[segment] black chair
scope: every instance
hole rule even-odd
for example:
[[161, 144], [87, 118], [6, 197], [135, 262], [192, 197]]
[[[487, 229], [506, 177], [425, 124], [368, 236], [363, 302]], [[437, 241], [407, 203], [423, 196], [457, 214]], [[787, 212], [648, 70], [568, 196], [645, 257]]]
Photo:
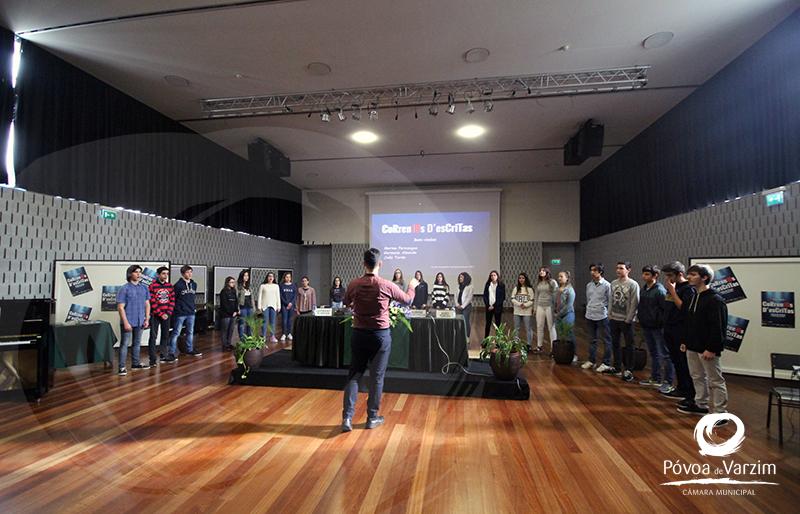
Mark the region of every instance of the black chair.
[[[779, 444], [783, 445], [783, 426], [782, 422], [783, 418], [782, 413], [783, 407], [792, 408], [800, 408], [800, 386], [796, 387], [792, 387], [774, 386], [769, 392], [769, 400], [767, 416], [767, 427], [769, 430], [771, 418], [771, 412], [773, 404], [777, 405], [778, 413], [779, 435]], [[799, 378], [797, 368], [800, 364], [800, 355], [794, 354], [770, 353], [771, 365], [771, 379], [775, 380], [775, 370], [792, 371], [792, 378]]]

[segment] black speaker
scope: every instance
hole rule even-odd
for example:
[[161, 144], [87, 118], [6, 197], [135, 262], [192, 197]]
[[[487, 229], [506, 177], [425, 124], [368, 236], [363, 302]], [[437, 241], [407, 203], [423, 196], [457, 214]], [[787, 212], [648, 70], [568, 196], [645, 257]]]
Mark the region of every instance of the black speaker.
[[278, 177], [290, 177], [291, 161], [277, 149], [262, 139], [258, 138], [248, 144], [248, 157], [250, 161], [258, 166], [265, 172]]
[[589, 119], [582, 127], [578, 134], [578, 154], [586, 158], [590, 156], [601, 156], [604, 139], [604, 125], [595, 122]]
[[586, 159], [585, 157], [581, 157], [578, 153], [578, 140], [577, 136], [572, 136], [574, 137], [570, 138], [563, 148], [564, 152], [564, 166], [578, 165], [582, 164]]

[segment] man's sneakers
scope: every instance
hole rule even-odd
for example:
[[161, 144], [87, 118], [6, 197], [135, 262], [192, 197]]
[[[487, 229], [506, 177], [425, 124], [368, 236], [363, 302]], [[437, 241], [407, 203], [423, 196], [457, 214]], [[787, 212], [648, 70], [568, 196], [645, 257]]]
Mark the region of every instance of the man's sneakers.
[[666, 394], [673, 392], [675, 389], [671, 384], [667, 383], [663, 383], [658, 389], [658, 392], [663, 395]]
[[383, 416], [377, 416], [374, 418], [368, 418], [365, 429], [373, 429], [379, 426], [384, 424], [385, 421]]
[[672, 390], [665, 391], [661, 391], [659, 388], [659, 393], [663, 396], [672, 399], [681, 399], [685, 398], [685, 394], [681, 393], [674, 388], [670, 389]]
[[585, 361], [581, 366], [582, 369], [590, 369], [594, 367], [594, 363], [593, 363], [589, 361]]
[[661, 386], [661, 382], [651, 377], [646, 380], [639, 381], [639, 385], [647, 387], [659, 387]]
[[692, 400], [686, 399], [680, 400], [682, 401], [677, 402], [678, 407], [687, 407], [691, 406], [694, 402]]
[[131, 368], [134, 370], [143, 370], [150, 369], [150, 366], [146, 364], [138, 363], [137, 364], [133, 364]]
[[187, 355], [194, 357], [200, 357], [204, 354], [203, 353], [195, 349], [191, 350], [193, 351], [186, 352], [186, 356]]
[[167, 363], [176, 363], [178, 360], [178, 358], [172, 354], [171, 354], [166, 357], [166, 359], [162, 362]]
[[352, 431], [352, 422], [351, 418], [346, 418], [342, 420], [341, 429], [343, 433]]
[[279, 343], [278, 342], [278, 340], [273, 334], [270, 338], [270, 343], [275, 344]]
[[602, 363], [594, 369], [598, 373], [605, 374], [611, 372], [614, 368], [605, 364], [606, 363]]
[[164, 355], [161, 355], [159, 359], [159, 360], [161, 363], [165, 363], [169, 362], [168, 359], [168, 357]]
[[280, 339], [281, 344], [282, 343], [286, 341], [286, 334], [283, 334]]
[[626, 370], [622, 373], [621, 377], [623, 381], [627, 382], [631, 382], [635, 379], [631, 371], [627, 370]]
[[686, 406], [681, 406], [677, 408], [678, 412], [685, 414], [704, 415], [709, 413], [709, 410], [706, 408], [700, 407], [694, 403]]
[[287, 337], [288, 341], [292, 341], [293, 340], [293, 336], [291, 333], [287, 335]]
[[127, 369], [124, 367], [118, 369], [118, 375], [121, 376], [126, 376], [127, 374]]

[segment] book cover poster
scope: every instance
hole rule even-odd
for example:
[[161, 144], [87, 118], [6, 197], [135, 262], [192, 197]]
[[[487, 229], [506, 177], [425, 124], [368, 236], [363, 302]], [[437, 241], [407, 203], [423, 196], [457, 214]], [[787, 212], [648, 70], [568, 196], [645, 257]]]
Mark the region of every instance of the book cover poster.
[[151, 284], [156, 280], [157, 276], [156, 270], [154, 270], [148, 267], [145, 267], [142, 272], [140, 279], [140, 283], [149, 288], [150, 284]]
[[75, 304], [71, 304], [65, 322], [76, 321], [89, 321], [90, 316], [92, 311], [92, 307]]
[[745, 335], [749, 320], [732, 315], [729, 314], [727, 320], [726, 338], [724, 344], [724, 348], [731, 351], [738, 352]]
[[72, 295], [77, 296], [89, 292], [93, 290], [87, 273], [84, 267], [82, 266], [63, 272], [64, 276]]
[[766, 327], [783, 328], [795, 328], [795, 317], [794, 292], [766, 291], [761, 291], [761, 310], [762, 326]]
[[711, 289], [720, 294], [726, 303], [729, 303], [744, 299], [747, 297], [733, 271], [731, 267], [727, 266], [716, 271], [710, 285]]
[[122, 288], [122, 286], [116, 285], [108, 286], [104, 285], [102, 288], [101, 311], [105, 312], [110, 311], [117, 311], [117, 295], [118, 291]]

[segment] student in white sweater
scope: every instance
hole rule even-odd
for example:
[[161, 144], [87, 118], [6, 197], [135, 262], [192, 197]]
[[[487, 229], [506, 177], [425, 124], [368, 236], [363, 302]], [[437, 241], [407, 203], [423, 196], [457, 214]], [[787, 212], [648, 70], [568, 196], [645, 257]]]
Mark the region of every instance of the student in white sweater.
[[531, 346], [533, 334], [532, 324], [531, 324], [534, 302], [534, 290], [527, 274], [523, 272], [519, 274], [517, 283], [512, 291], [511, 301], [514, 311], [514, 322], [515, 334], [519, 333], [520, 327], [524, 322], [528, 351], [531, 351]]
[[275, 335], [275, 324], [277, 312], [280, 312], [281, 308], [279, 287], [275, 280], [275, 274], [272, 272], [268, 272], [264, 282], [259, 289], [257, 303], [257, 307], [263, 312], [264, 318], [264, 323], [262, 329], [262, 336], [266, 338], [268, 327], [271, 335], [270, 342], [277, 343], [277, 339]]
[[552, 352], [552, 343], [557, 337], [554, 325], [554, 318], [553, 314], [555, 301], [555, 295], [558, 288], [558, 284], [551, 276], [550, 268], [542, 267], [539, 271], [534, 289], [535, 293], [534, 306], [534, 314], [536, 319], [537, 341], [537, 347], [533, 352], [541, 354], [544, 338], [545, 323], [548, 326]]

